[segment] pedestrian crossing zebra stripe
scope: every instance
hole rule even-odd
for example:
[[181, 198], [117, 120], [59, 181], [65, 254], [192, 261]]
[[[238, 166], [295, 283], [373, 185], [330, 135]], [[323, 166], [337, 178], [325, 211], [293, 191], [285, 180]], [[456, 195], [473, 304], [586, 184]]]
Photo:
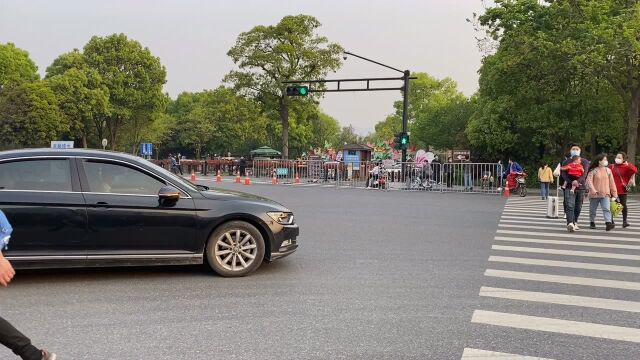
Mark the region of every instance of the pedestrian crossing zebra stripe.
[[627, 312], [640, 313], [640, 302], [610, 299], [580, 296], [552, 293], [490, 287], [483, 286], [480, 290], [480, 296], [487, 297], [524, 301], [554, 304], [559, 305], [578, 306], [590, 308], [594, 308], [606, 310], [623, 311]]
[[[557, 231], [566, 232], [566, 228], [559, 226], [550, 226], [554, 224], [547, 224], [548, 226], [531, 225], [521, 224], [504, 223], [501, 221], [498, 226], [499, 228], [518, 229], [530, 229], [552, 231]], [[579, 234], [592, 234], [601, 233], [605, 228], [601, 225], [599, 229], [592, 229], [586, 228], [579, 230], [582, 232]], [[620, 234], [633, 235], [640, 236], [640, 231], [632, 229], [630, 230], [625, 229], [624, 232], [620, 232]]]
[[640, 291], [640, 283], [636, 282], [603, 279], [597, 278], [581, 277], [556, 275], [541, 273], [536, 273], [488, 269], [484, 273], [485, 276], [492, 277], [512, 279], [563, 284], [596, 287], [601, 287]]
[[592, 252], [584, 251], [538, 248], [511, 246], [493, 245], [491, 250], [505, 251], [518, 252], [542, 254], [557, 255], [565, 255], [581, 257], [606, 258], [608, 259], [631, 260], [635, 260], [640, 261], [640, 255], [633, 255], [613, 253]]
[[636, 343], [640, 343], [640, 329], [583, 322], [552, 318], [523, 315], [481, 310], [475, 310], [472, 316], [471, 322], [475, 323], [514, 328], [566, 334], [632, 342]]
[[463, 352], [461, 360], [554, 360], [547, 358], [533, 357], [500, 352], [489, 351], [472, 348], [465, 348]]
[[490, 256], [488, 261], [493, 262], [507, 263], [516, 264], [538, 266], [580, 269], [587, 270], [595, 270], [611, 272], [632, 273], [640, 274], [640, 267], [591, 263], [576, 262], [552, 260], [548, 260], [527, 258], [503, 256]]
[[595, 235], [591, 235], [583, 233], [578, 232], [569, 234], [570, 233], [560, 233], [538, 232], [511, 230], [498, 229], [496, 233], [498, 234], [517, 235], [537, 236], [550, 237], [555, 237], [576, 239], [595, 240], [627, 241], [628, 242], [640, 242], [640, 238], [619, 236]]
[[610, 248], [613, 249], [621, 249], [640, 250], [640, 245], [615, 244], [613, 243], [599, 243], [589, 242], [575, 241], [553, 240], [548, 240], [529, 238], [505, 237], [496, 237], [495, 240], [498, 241], [512, 242], [533, 243], [537, 244], [560, 245], [566, 245], [586, 247]]

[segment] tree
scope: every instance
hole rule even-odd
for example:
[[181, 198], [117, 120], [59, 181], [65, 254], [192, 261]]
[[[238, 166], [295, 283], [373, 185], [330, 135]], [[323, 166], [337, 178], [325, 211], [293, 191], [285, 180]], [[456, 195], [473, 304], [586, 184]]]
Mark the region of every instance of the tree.
[[109, 115], [105, 117], [107, 130], [109, 134], [112, 150], [120, 145], [119, 135], [124, 128], [131, 126], [132, 122], [136, 122], [137, 126], [144, 127], [151, 123], [155, 115], [164, 108], [165, 96], [162, 92], [162, 87], [166, 80], [166, 71], [159, 58], [152, 55], [148, 48], [144, 48], [136, 41], [128, 39], [125, 34], [115, 34], [105, 37], [93, 36], [83, 49], [83, 55], [87, 65], [92, 69], [96, 70], [109, 92]]
[[[417, 145], [425, 147], [432, 146], [439, 149], [450, 149], [462, 142], [464, 137], [463, 133], [469, 116], [468, 109], [468, 100], [457, 88], [456, 82], [449, 78], [437, 79], [425, 73], [413, 73], [417, 79], [411, 81], [409, 93], [408, 123], [411, 134], [411, 142]], [[395, 101], [394, 106], [395, 112], [382, 121], [377, 123], [375, 127], [375, 134], [371, 137], [376, 140], [388, 140], [392, 138], [402, 130], [402, 121], [403, 101]]]
[[33, 61], [29, 57], [28, 52], [16, 47], [13, 43], [9, 43], [5, 44], [0, 44], [0, 91], [7, 86], [18, 84], [25, 82], [32, 82], [38, 80], [37, 67]]
[[[88, 148], [88, 139], [92, 134], [96, 134], [92, 141], [94, 145], [100, 144], [103, 134], [103, 118], [108, 115], [109, 101], [108, 89], [102, 84], [102, 79], [96, 70], [90, 69], [83, 60], [81, 54], [74, 52], [62, 55], [55, 60], [53, 65], [48, 68], [45, 78], [50, 87], [56, 95], [60, 109], [70, 126], [70, 136], [82, 139], [83, 147]], [[76, 62], [67, 62], [72, 66], [66, 67], [58, 66], [66, 60], [76, 60]]]
[[[602, 148], [617, 148], [623, 140], [631, 157], [635, 156], [637, 147], [638, 121], [638, 108], [640, 101], [640, 45], [637, 35], [640, 31], [640, 6], [637, 1], [599, 0], [576, 1], [498, 0], [478, 20], [500, 44], [496, 53], [485, 58], [481, 70], [479, 112], [468, 132], [472, 143], [493, 143], [493, 150], [506, 149], [516, 144], [525, 144], [529, 149], [536, 148], [559, 153], [569, 139], [590, 143], [592, 153]], [[496, 130], [496, 125], [501, 127], [500, 132], [509, 144], [500, 144], [481, 134], [488, 127]]]
[[594, 66], [599, 63], [586, 50], [585, 43], [595, 34], [577, 27], [576, 18], [583, 18], [575, 5], [579, 2], [556, 1], [545, 4], [533, 0], [499, 1], [478, 19], [500, 43], [495, 53], [484, 58], [480, 72], [480, 85], [476, 110], [466, 131], [471, 144], [490, 156], [510, 155], [532, 162], [550, 154], [555, 160], [562, 154], [567, 143], [571, 141], [587, 143], [592, 154], [603, 148], [614, 148], [619, 146], [623, 131], [623, 105], [615, 91], [602, 76], [593, 72]]
[[337, 140], [337, 144], [336, 144], [338, 148], [346, 144], [357, 144], [363, 142], [363, 138], [356, 133], [355, 129], [352, 125], [348, 125], [350, 126], [343, 127], [338, 135]]
[[2, 147], [6, 148], [23, 146], [34, 147], [48, 146], [50, 141], [57, 140], [69, 130], [69, 124], [59, 110], [56, 97], [43, 81], [37, 81], [8, 87], [0, 92], [0, 131], [0, 138], [2, 142]]
[[[234, 46], [227, 53], [239, 69], [231, 72], [225, 77], [225, 81], [234, 85], [237, 90], [258, 100], [267, 107], [277, 111], [282, 128], [282, 156], [287, 159], [289, 150], [289, 108], [292, 100], [285, 95], [283, 81], [306, 79], [323, 79], [328, 72], [337, 70], [341, 64], [339, 56], [343, 49], [337, 44], [329, 42], [327, 38], [317, 35], [316, 31], [322, 24], [312, 16], [299, 15], [297, 16], [285, 16], [278, 24], [266, 26], [261, 25], [239, 35]], [[295, 101], [312, 101], [313, 93], [306, 99], [295, 99]]]

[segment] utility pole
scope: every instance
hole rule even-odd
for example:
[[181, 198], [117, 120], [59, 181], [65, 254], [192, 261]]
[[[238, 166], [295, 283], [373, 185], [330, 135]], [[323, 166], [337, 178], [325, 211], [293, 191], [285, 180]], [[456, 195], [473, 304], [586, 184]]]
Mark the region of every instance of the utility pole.
[[[408, 116], [409, 94], [409, 87], [410, 71], [405, 69], [403, 79], [404, 82], [403, 87], [403, 101], [402, 124], [402, 132], [406, 134], [408, 131]], [[402, 151], [402, 161], [403, 163], [407, 161], [407, 148], [403, 146]]]

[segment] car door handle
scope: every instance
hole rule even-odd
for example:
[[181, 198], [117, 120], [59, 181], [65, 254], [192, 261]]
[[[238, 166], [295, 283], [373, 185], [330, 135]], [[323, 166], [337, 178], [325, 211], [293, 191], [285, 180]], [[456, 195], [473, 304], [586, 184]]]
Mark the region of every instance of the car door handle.
[[100, 202], [96, 202], [96, 204], [95, 205], [99, 207], [108, 207], [109, 205], [109, 203], [101, 201]]

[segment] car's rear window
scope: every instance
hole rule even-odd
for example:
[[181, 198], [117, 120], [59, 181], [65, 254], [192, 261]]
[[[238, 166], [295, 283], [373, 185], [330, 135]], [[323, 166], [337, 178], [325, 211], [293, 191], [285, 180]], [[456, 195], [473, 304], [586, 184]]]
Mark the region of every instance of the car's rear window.
[[70, 165], [68, 159], [40, 159], [36, 160], [24, 160], [5, 162], [0, 163], [0, 190], [21, 190], [44, 191], [72, 191]]

